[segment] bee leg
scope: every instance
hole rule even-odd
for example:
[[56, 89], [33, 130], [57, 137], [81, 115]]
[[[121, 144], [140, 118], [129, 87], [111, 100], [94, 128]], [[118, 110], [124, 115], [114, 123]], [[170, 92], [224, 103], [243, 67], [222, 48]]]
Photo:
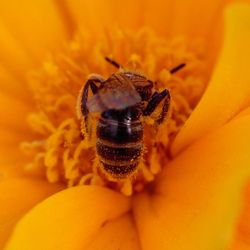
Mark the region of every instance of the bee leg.
[[93, 94], [96, 94], [99, 88], [96, 84], [96, 83], [100, 83], [102, 85], [105, 81], [101, 76], [93, 74], [92, 76], [91, 74], [85, 85], [80, 95], [81, 97], [80, 102], [81, 112], [84, 118], [85, 130], [87, 134], [88, 132], [88, 117], [89, 111], [87, 107], [87, 105], [89, 89], [90, 87]]
[[163, 122], [167, 114], [169, 108], [170, 100], [170, 94], [168, 90], [166, 89], [161, 92], [160, 93], [156, 92], [153, 94], [151, 98], [143, 112], [143, 115], [146, 116], [150, 116], [155, 110], [160, 103], [164, 100], [164, 103], [161, 112], [159, 116], [156, 120], [157, 123], [160, 124]]
[[157, 120], [155, 121], [159, 124], [163, 123], [165, 118], [167, 115], [169, 109], [170, 103], [170, 96], [168, 91], [168, 96], [165, 97], [164, 103], [160, 114]]
[[[93, 94], [96, 94], [97, 93], [99, 88], [104, 84], [105, 80], [101, 75], [95, 74], [90, 74], [88, 80], [89, 82], [90, 80], [90, 87]], [[101, 85], [99, 86], [95, 85], [98, 84], [97, 83]]]
[[90, 87], [93, 94], [96, 94], [97, 93], [99, 88], [98, 87], [95, 83], [94, 81], [90, 81]]

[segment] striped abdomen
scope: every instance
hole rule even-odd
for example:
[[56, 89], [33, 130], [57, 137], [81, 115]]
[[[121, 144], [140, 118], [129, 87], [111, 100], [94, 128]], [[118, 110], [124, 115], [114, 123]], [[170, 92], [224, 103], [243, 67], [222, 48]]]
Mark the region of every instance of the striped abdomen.
[[100, 161], [105, 172], [113, 177], [113, 178], [118, 179], [127, 177], [133, 174], [136, 170], [138, 166], [143, 147], [143, 141], [142, 143], [143, 133], [143, 128], [142, 124], [139, 120], [123, 122], [112, 119], [100, 118], [97, 128], [97, 141], [96, 145], [97, 153], [99, 156]]

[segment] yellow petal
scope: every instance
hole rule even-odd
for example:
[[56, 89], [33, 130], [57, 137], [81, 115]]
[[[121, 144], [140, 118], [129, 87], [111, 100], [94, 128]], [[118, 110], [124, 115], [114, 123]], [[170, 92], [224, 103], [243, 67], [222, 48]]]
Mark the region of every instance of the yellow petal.
[[68, 189], [53, 196], [43, 202], [32, 210], [18, 223], [12, 236], [5, 250], [8, 250], [20, 249], [20, 245], [24, 250], [41, 250], [56, 250], [54, 249], [67, 250], [84, 249], [85, 244], [87, 244], [91, 238], [105, 223], [118, 217], [127, 212], [130, 208], [130, 200], [122, 195], [101, 187], [89, 186], [80, 186]]
[[225, 39], [222, 51], [220, 56], [211, 81], [202, 99], [181, 131], [178, 135], [173, 146], [173, 151], [175, 154], [188, 145], [207, 132], [225, 123], [237, 113], [249, 98], [250, 90], [249, 58], [250, 50], [250, 5], [244, 4], [236, 4], [227, 8], [225, 18], [226, 22]]
[[0, 249], [2, 249], [4, 244], [10, 235], [14, 226], [19, 219], [30, 209], [36, 204], [50, 195], [60, 190], [60, 185], [52, 185], [44, 181], [35, 180], [27, 179], [12, 179], [10, 180], [0, 181], [0, 202], [1, 206], [0, 213]]
[[132, 216], [128, 214], [123, 216], [112, 221], [106, 223], [103, 227], [98, 230], [84, 249], [87, 250], [101, 250], [99, 249], [112, 250], [116, 249], [123, 250], [140, 250], [139, 242], [133, 221]]
[[245, 184], [250, 173], [250, 156], [249, 152], [250, 130], [250, 116], [246, 116], [235, 120], [221, 128], [207, 135], [192, 145], [175, 159], [165, 168], [156, 185], [151, 191], [152, 195], [148, 194], [139, 195], [135, 200], [134, 208], [135, 212], [135, 218], [138, 228], [142, 244], [143, 250], [152, 249], [157, 250], [166, 249], [177, 250], [181, 249], [190, 250], [196, 249], [209, 250], [214, 250], [225, 249], [231, 238], [238, 218], [242, 201], [242, 191]]
[[[53, 1], [47, 0], [39, 0], [35, 1], [27, 0], [22, 1], [14, 0], [8, 1], [1, 1], [0, 6], [0, 19], [2, 23], [6, 28], [30, 56], [35, 59], [39, 59], [44, 58], [44, 54], [48, 53], [49, 50], [54, 50], [60, 48], [67, 35], [63, 25], [63, 21], [57, 8]], [[12, 60], [15, 61], [15, 57], [12, 58]]]

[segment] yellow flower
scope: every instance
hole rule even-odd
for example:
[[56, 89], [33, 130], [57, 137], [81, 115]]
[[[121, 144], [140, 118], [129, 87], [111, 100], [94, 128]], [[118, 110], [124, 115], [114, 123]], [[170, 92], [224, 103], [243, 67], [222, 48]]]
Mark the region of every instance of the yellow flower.
[[[250, 23], [250, 6], [246, 3], [239, 3], [226, 6], [228, 1], [161, 1], [136, 1], [128, 0], [123, 3], [113, 0], [104, 1], [98, 0], [88, 1], [70, 0], [54, 1], [50, 0], [24, 1], [12, 0], [0, 3], [0, 142], [0, 247], [8, 250], [101, 249], [160, 250], [164, 249], [179, 250], [250, 249], [249, 187], [243, 193], [250, 171], [249, 141], [250, 113], [249, 105], [250, 83], [249, 65]], [[158, 82], [159, 89], [170, 88], [172, 103], [168, 119], [156, 131], [152, 129], [153, 119], [145, 121], [145, 150], [140, 168], [133, 182], [112, 182], [95, 169], [95, 153], [90, 142], [83, 138], [75, 108], [77, 96], [89, 73], [97, 73], [108, 77], [114, 70], [104, 61], [104, 56], [111, 56], [129, 68], [140, 70], [151, 79]], [[187, 64], [186, 68], [174, 75], [170, 74], [169, 69], [183, 62]]]

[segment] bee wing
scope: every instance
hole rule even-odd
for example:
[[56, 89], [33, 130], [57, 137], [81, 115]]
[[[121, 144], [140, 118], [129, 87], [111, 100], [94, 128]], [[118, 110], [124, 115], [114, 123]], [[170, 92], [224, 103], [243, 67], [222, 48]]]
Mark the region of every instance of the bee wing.
[[109, 88], [107, 92], [107, 90], [102, 90], [102, 89], [88, 101], [87, 105], [90, 112], [103, 112], [110, 109], [114, 109], [118, 110], [126, 108], [130, 106], [132, 106], [140, 102], [141, 98], [137, 91], [133, 88], [121, 89], [116, 88], [112, 89]]

